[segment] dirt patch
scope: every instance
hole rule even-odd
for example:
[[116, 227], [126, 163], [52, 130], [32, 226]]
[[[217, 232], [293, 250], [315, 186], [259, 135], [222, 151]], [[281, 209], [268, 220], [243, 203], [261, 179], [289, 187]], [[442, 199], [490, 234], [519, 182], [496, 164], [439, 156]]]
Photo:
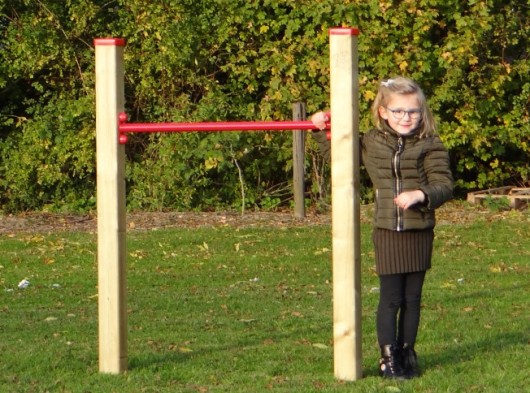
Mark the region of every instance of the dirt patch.
[[[171, 228], [217, 227], [223, 226], [238, 227], [291, 227], [313, 225], [331, 225], [331, 213], [306, 212], [306, 217], [302, 219], [294, 217], [292, 211], [285, 212], [247, 212], [243, 214], [236, 212], [139, 212], [127, 214], [127, 230], [149, 230]], [[24, 213], [24, 214], [0, 216], [0, 234], [33, 233], [42, 233], [68, 231], [95, 232], [97, 228], [97, 214], [78, 214]], [[455, 223], [470, 223], [476, 220], [491, 220], [502, 219], [509, 215], [521, 215], [525, 212], [511, 211], [495, 212], [476, 205], [455, 201], [445, 205], [437, 211], [437, 220], [440, 225]], [[361, 210], [361, 222], [370, 223], [373, 215], [373, 205], [362, 205]]]
[[[142, 212], [140, 213], [128, 213], [126, 217], [127, 230], [151, 230], [169, 228], [219, 227], [223, 226], [238, 227], [291, 227], [309, 225], [324, 225], [331, 222], [330, 214], [308, 214], [302, 219], [295, 218], [291, 212], [253, 212], [242, 215], [234, 212], [227, 213], [221, 212]], [[26, 213], [17, 215], [0, 216], [0, 234], [29, 233], [47, 233], [67, 231], [95, 232], [97, 228], [97, 214], [74, 215], [70, 214]]]

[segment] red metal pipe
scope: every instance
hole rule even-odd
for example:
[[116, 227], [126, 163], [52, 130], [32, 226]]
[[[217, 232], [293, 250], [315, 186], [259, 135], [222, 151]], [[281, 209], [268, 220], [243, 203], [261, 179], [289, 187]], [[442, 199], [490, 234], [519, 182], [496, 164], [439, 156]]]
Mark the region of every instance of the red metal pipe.
[[238, 122], [208, 122], [186, 123], [123, 123], [118, 126], [121, 133], [140, 132], [185, 132], [218, 131], [267, 131], [302, 130], [306, 130], [317, 129], [311, 121], [242, 121]]
[[127, 123], [127, 114], [121, 113], [119, 117], [119, 124], [118, 128], [120, 136], [120, 142], [124, 144], [127, 140], [126, 133], [172, 132], [197, 132], [220, 131], [274, 131], [297, 130], [315, 130], [318, 128], [310, 121], [250, 121], [228, 122], [207, 122], [185, 123], [178, 123], [174, 122], [168, 123]]

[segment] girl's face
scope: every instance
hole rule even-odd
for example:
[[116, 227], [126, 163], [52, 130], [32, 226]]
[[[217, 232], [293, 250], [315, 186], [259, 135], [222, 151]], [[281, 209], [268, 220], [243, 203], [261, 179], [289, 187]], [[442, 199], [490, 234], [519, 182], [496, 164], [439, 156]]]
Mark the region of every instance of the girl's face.
[[386, 106], [379, 106], [379, 114], [383, 119], [387, 121], [389, 126], [400, 135], [406, 135], [408, 134], [417, 128], [421, 120], [421, 110], [418, 98], [416, 94], [405, 94], [390, 93], [388, 99]]

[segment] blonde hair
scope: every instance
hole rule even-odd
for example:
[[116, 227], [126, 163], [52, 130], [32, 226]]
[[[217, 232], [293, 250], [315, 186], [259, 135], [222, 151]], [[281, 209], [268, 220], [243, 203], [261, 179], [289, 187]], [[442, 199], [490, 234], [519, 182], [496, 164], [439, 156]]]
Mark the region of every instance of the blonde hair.
[[381, 129], [383, 128], [386, 122], [379, 114], [379, 109], [381, 106], [386, 107], [390, 94], [398, 94], [403, 95], [416, 94], [420, 106], [421, 114], [421, 119], [419, 125], [419, 131], [418, 136], [423, 137], [430, 136], [434, 134], [436, 130], [436, 124], [423, 92], [419, 85], [411, 79], [404, 77], [397, 77], [385, 80], [380, 83], [377, 95], [372, 105], [371, 111], [374, 124], [376, 128]]

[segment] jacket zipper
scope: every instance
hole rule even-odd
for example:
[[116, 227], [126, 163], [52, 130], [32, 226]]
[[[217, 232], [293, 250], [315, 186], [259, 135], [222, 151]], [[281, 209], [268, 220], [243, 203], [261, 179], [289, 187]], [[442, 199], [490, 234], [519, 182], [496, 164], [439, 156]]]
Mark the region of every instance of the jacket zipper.
[[[404, 142], [402, 137], [400, 136], [397, 141], [398, 147], [397, 151], [394, 154], [392, 164], [393, 162], [394, 178], [394, 197], [398, 196], [402, 191], [402, 183], [400, 165], [400, 156], [403, 151], [404, 147]], [[403, 210], [396, 205], [395, 204], [396, 218], [396, 231], [403, 231]]]

